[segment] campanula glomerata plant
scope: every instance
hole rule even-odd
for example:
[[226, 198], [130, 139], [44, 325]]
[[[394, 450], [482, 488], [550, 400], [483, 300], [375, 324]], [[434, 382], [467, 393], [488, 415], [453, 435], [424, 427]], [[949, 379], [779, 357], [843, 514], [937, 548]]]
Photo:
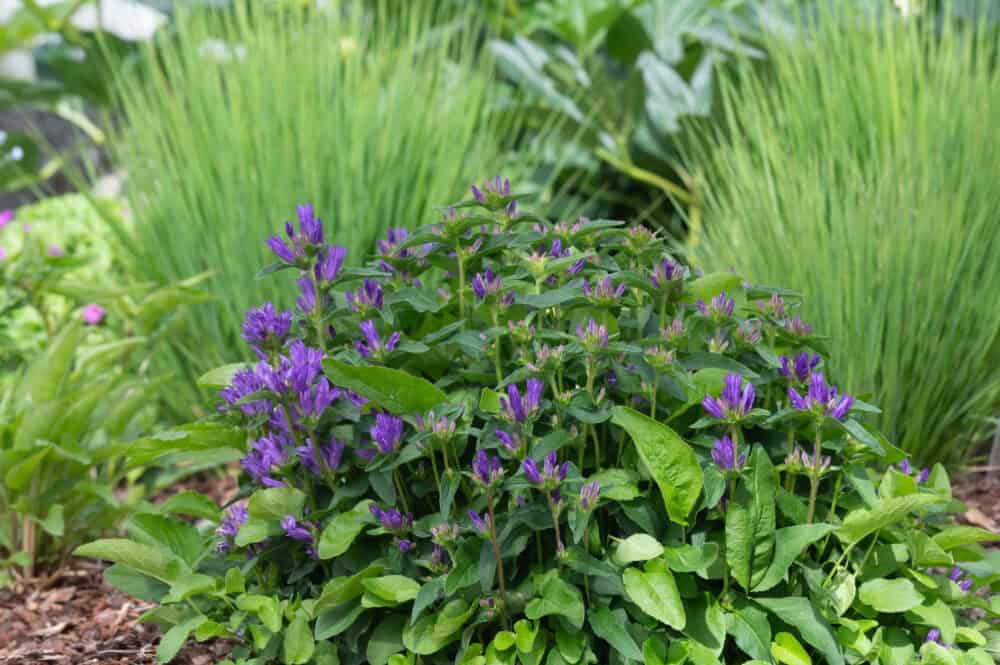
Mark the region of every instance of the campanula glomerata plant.
[[[119, 585], [161, 605], [148, 616], [167, 630], [159, 656], [168, 661], [188, 637], [232, 639], [235, 663], [406, 664], [748, 663], [991, 664], [997, 571], [978, 543], [996, 537], [948, 518], [956, 510], [945, 469], [913, 470], [898, 449], [863, 422], [874, 407], [825, 379], [822, 341], [799, 316], [794, 294], [747, 284], [735, 273], [693, 275], [649, 229], [604, 219], [552, 223], [522, 210], [508, 183], [498, 178], [472, 189], [472, 200], [446, 209], [438, 222], [416, 230], [392, 229], [367, 267], [352, 268], [309, 205], [268, 242], [278, 260], [263, 273], [291, 272], [300, 292], [292, 309], [268, 302], [248, 312], [241, 334], [255, 357], [251, 364], [218, 369], [203, 379], [222, 388], [218, 416], [202, 427], [243, 451], [241, 497], [202, 529], [176, 520], [168, 532], [92, 542], [78, 552], [115, 561]], [[210, 450], [213, 444], [186, 432], [187, 439], [166, 433], [160, 439], [165, 448]]]

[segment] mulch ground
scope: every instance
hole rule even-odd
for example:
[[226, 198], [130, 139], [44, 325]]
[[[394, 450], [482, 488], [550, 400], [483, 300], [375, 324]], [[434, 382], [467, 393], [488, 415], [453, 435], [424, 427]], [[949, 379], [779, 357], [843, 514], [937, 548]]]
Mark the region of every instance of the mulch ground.
[[[139, 617], [154, 605], [127, 596], [105, 583], [102, 574], [105, 564], [91, 560], [73, 559], [57, 573], [29, 580], [19, 579], [13, 589], [0, 590], [0, 665], [153, 665], [160, 635], [155, 626], [138, 623]], [[202, 474], [186, 480], [158, 499], [162, 501], [175, 492], [191, 489], [208, 495], [221, 505], [236, 493], [234, 475]], [[177, 665], [212, 665], [225, 658], [230, 646], [222, 640], [197, 645], [192, 640], [173, 662]]]
[[[0, 665], [153, 665], [159, 637], [157, 628], [136, 622], [140, 615], [153, 606], [128, 597], [105, 584], [101, 572], [104, 566], [97, 562], [73, 559], [54, 579], [20, 581], [13, 590], [0, 591]], [[981, 474], [969, 474], [955, 479], [954, 494], [968, 505], [968, 510], [959, 519], [965, 523], [1000, 532], [1000, 479]], [[180, 665], [212, 665], [225, 657], [230, 645], [219, 641], [202, 644], [189, 643], [174, 662]], [[188, 480], [178, 489], [195, 489], [211, 496], [221, 503], [236, 491], [231, 475], [224, 478], [205, 475]]]

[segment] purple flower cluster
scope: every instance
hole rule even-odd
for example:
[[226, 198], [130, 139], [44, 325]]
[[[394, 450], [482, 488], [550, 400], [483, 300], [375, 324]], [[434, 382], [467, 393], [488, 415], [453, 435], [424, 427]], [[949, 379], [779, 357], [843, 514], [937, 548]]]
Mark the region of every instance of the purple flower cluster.
[[959, 566], [954, 566], [948, 578], [953, 582], [955, 582], [964, 593], [968, 593], [972, 588], [974, 583], [972, 577], [965, 575], [965, 572]]
[[735, 301], [727, 296], [724, 291], [713, 297], [707, 305], [703, 299], [699, 299], [696, 304], [698, 311], [703, 315], [715, 319], [719, 319], [733, 316], [735, 305]]
[[607, 347], [609, 340], [609, 332], [606, 326], [602, 324], [598, 324], [595, 319], [590, 318], [585, 328], [578, 325], [576, 329], [576, 334], [582, 345], [585, 350], [592, 353]]
[[251, 450], [241, 459], [241, 466], [254, 481], [266, 487], [284, 487], [285, 483], [276, 479], [272, 475], [277, 468], [282, 466], [289, 461], [289, 454], [290, 440], [286, 435], [272, 433], [259, 438], [251, 444]]
[[601, 486], [599, 481], [591, 481], [582, 486], [579, 497], [581, 509], [588, 512], [596, 508], [600, 496]]
[[538, 410], [544, 386], [543, 381], [533, 378], [526, 381], [526, 394], [522, 396], [516, 384], [508, 384], [506, 397], [501, 396], [500, 400], [503, 411], [503, 417], [510, 422], [514, 423], [523, 424]]
[[382, 359], [387, 354], [392, 352], [396, 347], [401, 337], [401, 333], [397, 331], [392, 333], [387, 340], [383, 342], [378, 331], [374, 320], [365, 320], [360, 325], [361, 332], [364, 336], [364, 341], [360, 340], [355, 340], [355, 347], [361, 356], [368, 358]]
[[780, 366], [778, 370], [779, 374], [789, 380], [797, 380], [802, 383], [806, 383], [812, 372], [821, 361], [820, 355], [811, 355], [808, 351], [804, 351], [792, 359], [786, 356], [780, 356]]
[[471, 509], [469, 509], [467, 514], [475, 530], [482, 535], [489, 535], [491, 532], [491, 521], [488, 514], [481, 516], [475, 511]]
[[365, 279], [360, 287], [354, 292], [348, 291], [345, 295], [346, 301], [353, 311], [365, 314], [371, 314], [376, 310], [381, 310], [383, 306], [384, 295], [382, 287], [377, 281], [369, 279]]
[[341, 464], [346, 444], [332, 437], [327, 444], [318, 446], [319, 458], [310, 440], [307, 440], [307, 445], [296, 447], [296, 455], [303, 466], [314, 475], [321, 475], [324, 467], [332, 471], [337, 471]]
[[307, 257], [307, 250], [312, 249], [317, 249], [324, 244], [324, 236], [322, 222], [315, 214], [311, 204], [297, 205], [297, 214], [299, 221], [299, 230], [296, 234], [293, 222], [285, 222], [285, 232], [288, 239], [287, 243], [279, 235], [271, 236], [266, 243], [279, 259], [289, 264], [302, 266], [303, 262]]
[[492, 487], [502, 480], [504, 473], [501, 459], [495, 456], [493, 457], [488, 456], [485, 451], [479, 450], [473, 460], [472, 465], [472, 475], [474, 480], [483, 487]]
[[727, 422], [735, 423], [744, 419], [752, 409], [755, 398], [755, 391], [753, 385], [736, 374], [728, 374], [724, 380], [724, 386], [719, 398], [715, 398], [711, 395], [706, 395], [702, 402], [703, 409], [713, 418]]
[[375, 418], [375, 423], [370, 429], [370, 434], [378, 452], [384, 455], [390, 455], [397, 451], [400, 445], [404, 429], [404, 421], [400, 418], [384, 413], [376, 413]]
[[[909, 459], [905, 459], [899, 463], [898, 467], [901, 472], [907, 475], [912, 475], [913, 469]], [[916, 480], [917, 484], [923, 484], [928, 480], [930, 473], [930, 468], [923, 468], [917, 473]]]
[[659, 263], [654, 266], [650, 276], [650, 281], [654, 288], [661, 290], [671, 289], [681, 282], [684, 276], [684, 270], [682, 265], [668, 258], [663, 258]]
[[610, 305], [615, 303], [619, 300], [626, 290], [626, 286], [624, 282], [614, 286], [611, 276], [607, 276], [592, 285], [586, 281], [583, 282], [583, 289], [586, 296], [591, 303], [598, 305]]
[[540, 489], [555, 490], [565, 478], [569, 468], [569, 463], [565, 462], [559, 465], [557, 451], [551, 451], [544, 459], [542, 467], [533, 459], [529, 457], [522, 464], [522, 468], [528, 481]]
[[848, 394], [839, 394], [837, 388], [827, 384], [822, 373], [814, 373], [809, 378], [808, 389], [805, 395], [801, 395], [793, 388], [788, 388], [788, 396], [792, 407], [798, 410], [814, 412], [818, 415], [843, 420], [853, 403], [853, 397]]
[[226, 512], [224, 518], [215, 532], [219, 539], [217, 546], [218, 551], [224, 553], [229, 551], [232, 547], [236, 536], [240, 528], [249, 518], [247, 507], [245, 503], [238, 503], [232, 505]]
[[384, 510], [376, 504], [371, 504], [370, 511], [379, 522], [383, 529], [397, 535], [401, 535], [411, 528], [413, 523], [413, 518], [412, 514], [402, 514], [399, 510], [392, 508]]
[[292, 322], [292, 312], [278, 312], [273, 304], [269, 302], [248, 311], [242, 327], [241, 338], [248, 343], [257, 355], [263, 360], [269, 357], [262, 349], [266, 348], [271, 351], [276, 351], [280, 349], [290, 331]]
[[711, 457], [720, 471], [725, 472], [732, 472], [741, 470], [744, 466], [746, 461], [746, 452], [742, 452], [737, 458], [736, 443], [728, 436], [723, 436], [722, 438], [715, 441], [711, 453]]

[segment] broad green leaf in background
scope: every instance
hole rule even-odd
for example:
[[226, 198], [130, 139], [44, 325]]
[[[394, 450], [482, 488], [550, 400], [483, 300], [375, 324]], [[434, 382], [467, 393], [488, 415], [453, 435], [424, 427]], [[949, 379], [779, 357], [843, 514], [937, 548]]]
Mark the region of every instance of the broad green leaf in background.
[[172, 660], [180, 650], [191, 634], [194, 631], [203, 623], [209, 620], [206, 616], [198, 615], [186, 620], [172, 627], [166, 632], [161, 640], [156, 652], [157, 661], [160, 663], [166, 663]]
[[655, 480], [661, 492], [670, 519], [679, 524], [687, 524], [687, 518], [698, 499], [704, 480], [703, 472], [691, 447], [670, 428], [628, 407], [616, 406], [613, 410], [612, 421], [627, 431], [635, 444], [640, 456]]
[[833, 525], [823, 524], [802, 524], [782, 528], [775, 531], [775, 544], [774, 555], [762, 579], [753, 587], [753, 591], [758, 592], [767, 591], [783, 581], [790, 566], [806, 547], [822, 538], [835, 529]]
[[197, 384], [199, 387], [207, 389], [220, 389], [231, 385], [234, 376], [239, 372], [250, 367], [245, 363], [233, 363], [218, 367], [205, 373], [198, 379]]
[[404, 371], [380, 366], [356, 366], [333, 359], [325, 359], [322, 364], [326, 375], [334, 385], [349, 389], [365, 397], [395, 414], [425, 413], [447, 401], [449, 396], [428, 381]]
[[645, 561], [659, 557], [663, 554], [664, 548], [658, 540], [646, 534], [635, 534], [619, 541], [613, 555], [614, 561], [620, 565], [624, 565], [635, 562]]
[[920, 507], [940, 501], [938, 497], [925, 494], [920, 494], [880, 499], [876, 505], [869, 509], [856, 509], [848, 513], [845, 517], [842, 524], [835, 533], [840, 540], [848, 545], [856, 543], [872, 533], [888, 526], [894, 525]]
[[752, 471], [740, 481], [734, 499], [728, 503], [726, 514], [726, 559], [734, 580], [748, 591], [764, 579], [775, 550], [775, 490], [774, 469], [766, 452], [762, 447], [757, 447], [750, 456]]
[[667, 569], [644, 572], [636, 568], [627, 568], [622, 576], [626, 591], [633, 602], [649, 615], [661, 622], [677, 630], [683, 630], [686, 622], [685, 611], [673, 576]]
[[831, 627], [808, 598], [797, 596], [781, 598], [755, 598], [754, 600], [787, 624], [797, 630], [800, 636], [823, 655], [829, 665], [844, 665], [844, 658]]
[[368, 640], [366, 650], [367, 662], [371, 665], [387, 665], [389, 657], [405, 649], [402, 639], [403, 630], [406, 620], [404, 616], [396, 614], [385, 618], [375, 629]]
[[18, 399], [24, 405], [32, 404], [37, 405], [54, 400], [59, 394], [65, 380], [69, 374], [78, 345], [81, 327], [81, 323], [75, 320], [62, 329], [48, 345], [44, 353], [33, 361], [29, 366], [19, 384]]
[[534, 621], [550, 615], [560, 615], [565, 617], [577, 628], [582, 628], [584, 621], [585, 612], [582, 595], [577, 587], [565, 581], [556, 574], [548, 574], [538, 591], [540, 597], [531, 600], [525, 608], [525, 616]]
[[338, 514], [334, 517], [323, 531], [319, 539], [318, 554], [321, 559], [327, 559], [339, 556], [347, 550], [364, 528], [370, 515], [371, 500], [366, 499], [359, 502], [350, 511]]
[[741, 602], [733, 611], [726, 614], [726, 632], [732, 636], [737, 646], [745, 653], [755, 659], [767, 661], [770, 656], [771, 628], [766, 612], [755, 606]]
[[771, 645], [771, 653], [776, 660], [784, 665], [812, 665], [812, 660], [799, 641], [792, 634], [785, 632], [781, 632], [775, 635], [774, 641]]
[[180, 571], [178, 562], [152, 547], [126, 539], [115, 538], [113, 539], [100, 539], [78, 547], [73, 553], [77, 556], [88, 557], [107, 560], [125, 565], [137, 571], [169, 584], [175, 580]]
[[611, 647], [625, 658], [631, 660], [642, 660], [642, 653], [634, 640], [627, 630], [628, 620], [624, 610], [611, 610], [605, 607], [601, 607], [589, 612], [588, 619], [594, 634], [611, 645]]

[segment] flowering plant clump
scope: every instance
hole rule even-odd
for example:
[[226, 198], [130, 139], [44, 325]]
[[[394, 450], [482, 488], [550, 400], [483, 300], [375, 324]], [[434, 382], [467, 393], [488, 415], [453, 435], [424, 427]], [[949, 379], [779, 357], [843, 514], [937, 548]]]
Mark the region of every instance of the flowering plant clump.
[[197, 436], [160, 436], [165, 453], [234, 445], [242, 451], [243, 482], [240, 497], [205, 529], [172, 520], [169, 529], [88, 544], [79, 553], [117, 561], [115, 582], [161, 604], [148, 617], [168, 629], [159, 656], [168, 661], [186, 638], [224, 637], [237, 643], [232, 662], [345, 664], [782, 663], [992, 663], [986, 646], [1000, 637], [989, 622], [1000, 608], [988, 594], [998, 572], [979, 544], [996, 536], [949, 520], [956, 508], [943, 467], [915, 474], [900, 451], [862, 420], [877, 408], [829, 383], [820, 341], [798, 317], [793, 294], [747, 284], [735, 273], [697, 275], [667, 254], [665, 243], [649, 229], [606, 220], [551, 223], [521, 209], [508, 183], [498, 178], [472, 190], [472, 201], [446, 209], [440, 222], [412, 231], [394, 229], [366, 268], [351, 268], [311, 207], [299, 208], [299, 222], [267, 241], [278, 260], [264, 272], [293, 270], [300, 294], [293, 310], [269, 302], [249, 313], [242, 333], [256, 360], [211, 372], [202, 382], [222, 388], [217, 414]]

